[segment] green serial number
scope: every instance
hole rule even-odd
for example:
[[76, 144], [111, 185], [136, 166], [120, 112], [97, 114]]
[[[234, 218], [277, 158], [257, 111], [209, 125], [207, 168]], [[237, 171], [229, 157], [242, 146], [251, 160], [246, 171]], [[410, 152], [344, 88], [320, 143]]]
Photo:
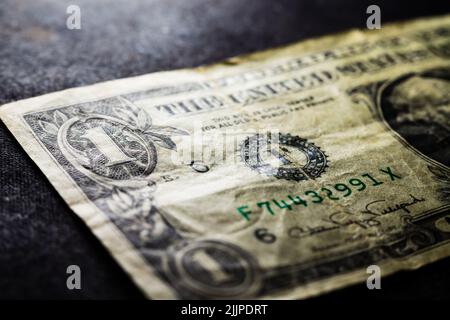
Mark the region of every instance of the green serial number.
[[[283, 210], [291, 211], [294, 207], [299, 206], [308, 207], [308, 205], [314, 205], [323, 203], [325, 201], [337, 201], [349, 197], [355, 192], [362, 192], [370, 187], [377, 187], [386, 182], [394, 181], [401, 178], [400, 174], [395, 173], [391, 167], [388, 167], [379, 169], [376, 178], [375, 174], [365, 173], [358, 177], [351, 178], [344, 183], [337, 183], [333, 186], [327, 187], [323, 187], [319, 190], [306, 190], [302, 196], [296, 195], [287, 195], [285, 199], [274, 199], [255, 203], [255, 206], [261, 209], [274, 217], [278, 211]], [[244, 205], [237, 208], [237, 211], [245, 220], [250, 221], [250, 216], [253, 211], [252, 207], [249, 205]]]

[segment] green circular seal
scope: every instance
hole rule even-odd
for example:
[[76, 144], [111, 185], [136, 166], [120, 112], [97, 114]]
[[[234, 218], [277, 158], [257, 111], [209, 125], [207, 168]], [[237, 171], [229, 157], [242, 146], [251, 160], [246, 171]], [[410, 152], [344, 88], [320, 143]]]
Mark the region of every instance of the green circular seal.
[[313, 143], [297, 136], [293, 136], [289, 134], [257, 134], [247, 137], [241, 145], [240, 151], [242, 160], [246, 165], [260, 173], [280, 179], [299, 181], [318, 178], [324, 172], [327, 167], [327, 156], [320, 148]]

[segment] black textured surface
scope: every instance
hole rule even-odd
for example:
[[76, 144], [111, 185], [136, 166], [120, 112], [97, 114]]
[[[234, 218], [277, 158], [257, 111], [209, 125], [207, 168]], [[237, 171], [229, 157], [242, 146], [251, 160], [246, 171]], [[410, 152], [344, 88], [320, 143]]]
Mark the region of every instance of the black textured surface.
[[[428, 15], [450, 13], [450, 3], [446, 1], [346, 1], [324, 0], [309, 1], [267, 0], [156, 0], [149, 1], [65, 0], [0, 0], [0, 104], [67, 88], [123, 77], [214, 62], [227, 57], [289, 43], [303, 39], [365, 25], [366, 7], [374, 2], [382, 8], [382, 23]], [[2, 124], [0, 126], [0, 298], [142, 298], [141, 294], [88, 229], [72, 212]], [[382, 291], [368, 291], [364, 283], [328, 294], [318, 299], [352, 299], [360, 297], [393, 298], [450, 298], [449, 258], [412, 272], [402, 272], [382, 280]], [[82, 290], [70, 291], [66, 289], [66, 266], [76, 264], [82, 268]], [[69, 4], [77, 4], [81, 7], [82, 29], [71, 31], [66, 28], [66, 9]]]

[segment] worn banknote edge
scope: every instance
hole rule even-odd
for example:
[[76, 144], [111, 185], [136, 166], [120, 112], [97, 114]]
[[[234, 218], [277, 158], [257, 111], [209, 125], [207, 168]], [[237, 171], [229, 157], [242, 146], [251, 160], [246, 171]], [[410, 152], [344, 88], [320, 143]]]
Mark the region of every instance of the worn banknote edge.
[[[91, 228], [94, 233], [134, 281], [148, 297], [159, 299], [172, 299], [177, 297], [175, 291], [160, 279], [152, 268], [116, 226], [90, 200], [86, 201], [84, 194], [42, 145], [36, 143], [34, 136], [25, 123], [19, 120], [19, 115], [55, 101], [64, 101], [64, 105], [101, 99], [126, 93], [137, 91], [141, 88], [149, 89], [148, 80], [158, 81], [158, 86], [171, 83], [171, 76], [176, 74], [178, 79], [188, 77], [190, 82], [196, 77], [203, 81], [202, 71], [226, 68], [226, 72], [232, 73], [235, 65], [239, 65], [243, 63], [257, 63], [275, 55], [281, 56], [284, 49], [301, 48], [306, 50], [301, 54], [309, 54], [308, 48], [314, 48], [313, 52], [319, 52], [324, 49], [330, 48], [334, 42], [340, 45], [352, 42], [356, 39], [350, 39], [350, 34], [370, 35], [355, 29], [308, 40], [282, 47], [236, 57], [208, 66], [204, 66], [193, 69], [184, 69], [160, 72], [134, 77], [109, 81], [78, 88], [74, 88], [10, 103], [0, 107], [0, 117], [30, 157], [38, 166], [57, 191], [80, 218]], [[304, 298], [326, 292], [365, 280], [367, 276], [364, 269], [336, 276], [292, 289], [288, 292], [265, 296], [261, 298]], [[403, 269], [415, 269], [450, 255], [450, 243], [402, 260], [392, 260], [381, 264], [384, 268], [383, 275], [387, 275]], [[380, 32], [401, 32], [401, 28], [422, 25], [438, 25], [443, 20], [449, 19], [450, 14], [438, 17], [431, 17], [395, 23], [386, 26], [380, 31], [370, 31], [374, 34]], [[50, 167], [52, 163], [57, 165], [63, 172], [64, 176]], [[141, 82], [136, 87], [135, 82]], [[81, 94], [84, 98], [78, 99]]]

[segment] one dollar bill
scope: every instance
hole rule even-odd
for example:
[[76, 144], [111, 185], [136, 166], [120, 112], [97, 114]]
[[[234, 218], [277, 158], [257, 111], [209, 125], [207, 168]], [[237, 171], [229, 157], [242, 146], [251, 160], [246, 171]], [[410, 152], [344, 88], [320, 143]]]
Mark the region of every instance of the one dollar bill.
[[376, 31], [352, 31], [228, 60], [211, 66], [152, 74], [62, 91], [5, 105], [0, 108], [0, 117], [75, 213], [80, 216], [145, 294], [151, 298], [220, 298], [303, 298], [368, 279], [367, 268], [376, 265], [384, 276], [401, 269], [413, 269], [450, 255], [450, 15], [390, 25]]

